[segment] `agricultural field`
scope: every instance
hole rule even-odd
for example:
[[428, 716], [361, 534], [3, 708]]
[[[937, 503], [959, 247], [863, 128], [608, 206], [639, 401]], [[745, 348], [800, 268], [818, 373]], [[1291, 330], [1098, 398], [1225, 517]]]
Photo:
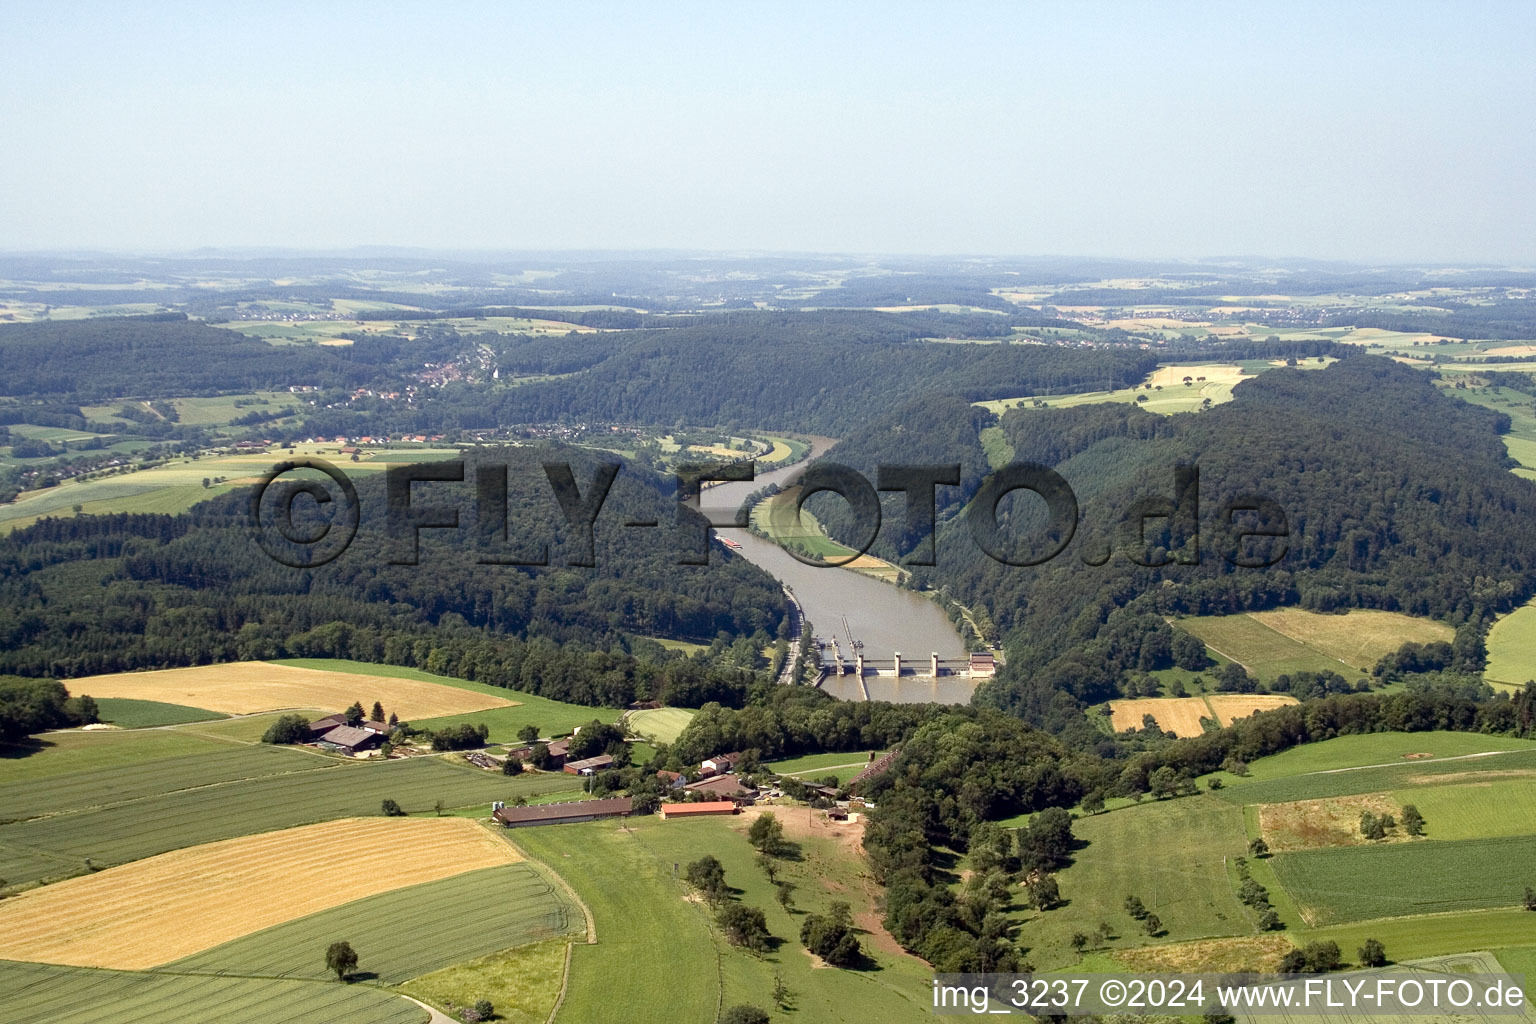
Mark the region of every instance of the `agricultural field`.
[[692, 719], [696, 711], [678, 708], [661, 708], [629, 712], [624, 719], [629, 731], [657, 743], [674, 743]]
[[110, 767], [91, 768], [27, 780], [25, 784], [0, 786], [0, 821], [9, 821], [112, 804], [227, 782], [340, 767], [336, 761], [287, 748], [261, 745], [241, 747], [209, 743], [189, 748], [178, 756], [152, 760], [112, 763]]
[[[1083, 845], [1058, 877], [1061, 895], [1070, 905], [1047, 912], [1021, 911], [1018, 940], [1031, 948], [1030, 958], [1044, 970], [1070, 965], [1079, 959], [1069, 943], [1073, 932], [1091, 932], [1101, 920], [1109, 924], [1115, 937], [1110, 944], [1115, 949], [1160, 942], [1252, 933], [1252, 914], [1237, 900], [1223, 863], [1245, 852], [1247, 843], [1241, 810], [1208, 794], [1131, 806], [1074, 820], [1073, 832]], [[1124, 910], [1124, 900], [1134, 894], [1162, 921], [1167, 934], [1150, 940]]]
[[1161, 730], [1180, 737], [1197, 736], [1203, 733], [1202, 719], [1214, 720], [1223, 726], [1258, 712], [1297, 703], [1295, 698], [1282, 695], [1211, 694], [1200, 697], [1119, 699], [1108, 702], [1111, 710], [1111, 725], [1116, 732], [1142, 729], [1144, 715], [1151, 714]]
[[112, 1024], [170, 1024], [177, 1021], [215, 1021], [226, 1024], [427, 1024], [428, 1011], [400, 997], [371, 986], [122, 972], [0, 961], [0, 1005], [4, 1005], [7, 1024], [99, 1024], [103, 1007], [110, 1007]]
[[97, 701], [99, 720], [126, 729], [144, 728], [209, 721], [226, 717], [223, 713], [182, 705], [125, 698], [102, 698]]
[[0, 957], [79, 966], [138, 970], [162, 965], [265, 928], [380, 893], [521, 859], [512, 847], [480, 825], [463, 818], [372, 818], [347, 819], [240, 838], [179, 850], [28, 892], [0, 903]]
[[1536, 601], [1522, 606], [1499, 618], [1490, 630], [1486, 641], [1488, 658], [1484, 676], [1489, 682], [1506, 684], [1506, 688], [1518, 687], [1536, 678]]
[[567, 774], [529, 773], [514, 778], [446, 763], [441, 758], [417, 758], [378, 763], [332, 761], [332, 768], [229, 782], [175, 793], [145, 797], [91, 809], [0, 825], [0, 876], [15, 884], [79, 874], [87, 870], [87, 858], [97, 869], [185, 847], [338, 818], [377, 815], [383, 798], [395, 799], [408, 813], [431, 813], [437, 803], [452, 808], [490, 802], [560, 792], [575, 792], [579, 785]]
[[[411, 885], [337, 906], [248, 934], [166, 965], [167, 971], [281, 978], [325, 980], [328, 976], [320, 951], [337, 936], [345, 936], [359, 954], [360, 968], [379, 983], [392, 985], [494, 952], [585, 931], [583, 913], [541, 867], [524, 862], [463, 870], [449, 878]], [[480, 826], [461, 818], [413, 819], [452, 822], [480, 830]], [[489, 838], [515, 855], [513, 847], [496, 835]]]
[[128, 765], [220, 749], [222, 744], [177, 730], [128, 731], [112, 730], [74, 730], [47, 733], [16, 744], [0, 744], [0, 786], [8, 786], [67, 773]]
[[[751, 1003], [768, 1008], [775, 975], [783, 978], [799, 1017], [832, 1024], [857, 1024], [873, 1019], [900, 1024], [929, 1018], [924, 1000], [932, 969], [896, 949], [879, 925], [874, 886], [856, 849], [859, 826], [807, 828], [803, 811], [779, 811], [790, 840], [799, 844], [799, 857], [781, 861], [780, 876], [794, 882], [795, 914], [780, 908], [745, 836], [750, 816], [665, 822], [655, 818], [632, 819], [624, 829], [601, 823], [517, 831], [516, 838], [530, 855], [545, 860], [573, 886], [595, 916], [597, 943], [573, 945], [569, 988], [555, 1024], [598, 1024], [636, 1020], [710, 1020], [719, 1005]], [[707, 907], [687, 897], [685, 886], [673, 877], [674, 864], [684, 865], [706, 853], [717, 856], [739, 901], [764, 911], [769, 930], [783, 945], [759, 957], [730, 946], [713, 925]], [[850, 902], [869, 964], [862, 970], [817, 969], [799, 945], [798, 932], [804, 912], [823, 912], [833, 899]], [[664, 947], [677, 961], [702, 965], [700, 969], [674, 973], [664, 988], [647, 982], [653, 969], [648, 951]]]
[[85, 693], [91, 696], [185, 703], [230, 714], [250, 714], [279, 709], [328, 707], [340, 710], [359, 700], [367, 708], [376, 700], [405, 722], [509, 706], [515, 703], [500, 696], [400, 676], [362, 675], [262, 662], [242, 662], [157, 671], [121, 673], [68, 680], [66, 684], [73, 693]]
[[[1216, 795], [1222, 799], [1245, 804], [1272, 803], [1329, 798], [1472, 781], [1536, 779], [1536, 750], [1505, 740], [1508, 752], [1409, 761], [1351, 769], [1324, 771], [1263, 779], [1248, 779], [1225, 785]], [[1229, 781], [1230, 775], [1220, 772], [1216, 777]]]
[[1307, 924], [1315, 926], [1425, 913], [1518, 906], [1525, 883], [1513, 867], [1536, 863], [1536, 835], [1434, 842], [1419, 842], [1285, 853], [1272, 857], [1274, 872], [1299, 907]]
[[[1234, 386], [1259, 373], [1283, 365], [1282, 361], [1251, 361], [1241, 364], [1166, 364], [1159, 367], [1140, 384], [1130, 388], [1056, 395], [1039, 395], [974, 403], [999, 415], [1010, 409], [1065, 408], [1110, 402], [1136, 404], [1146, 411], [1168, 415], [1194, 411], [1231, 401]], [[1306, 370], [1321, 369], [1335, 360], [1305, 360], [1294, 368]], [[1184, 382], [1185, 377], [1191, 378], [1188, 386]]]
[[1392, 652], [1406, 642], [1451, 641], [1455, 631], [1443, 623], [1392, 612], [1353, 610], [1341, 615], [1327, 615], [1292, 608], [1235, 615], [1190, 617], [1177, 620], [1178, 626], [1203, 641], [1213, 651], [1242, 666], [1262, 680], [1271, 681], [1279, 675], [1301, 671], [1336, 672], [1351, 681], [1370, 671], [1381, 657]]
[[1422, 732], [1386, 732], [1344, 736], [1300, 746], [1251, 762], [1246, 778], [1221, 774], [1227, 786], [1314, 773], [1382, 766], [1410, 765], [1422, 768], [1433, 761], [1501, 751], [1536, 749], [1536, 741], [1461, 732], [1426, 731]]
[[490, 999], [499, 1020], [511, 1024], [545, 1024], [554, 1008], [563, 984], [568, 941], [548, 940], [501, 951], [415, 978], [401, 987], [401, 991], [436, 1006], [469, 1006], [480, 999]]
[[827, 753], [809, 755], [764, 763], [764, 768], [776, 774], [799, 777], [805, 779], [819, 779], [829, 775], [836, 776], [842, 781], [850, 778], [880, 756], [884, 751], [868, 751], [863, 752]]
[[536, 725], [544, 737], [563, 736], [595, 719], [605, 723], [617, 722], [621, 712], [616, 709], [571, 704], [527, 693], [430, 673], [407, 667], [374, 664], [336, 659], [282, 659], [270, 663], [337, 673], [351, 673], [390, 679], [414, 680], [459, 689], [512, 703], [494, 707], [489, 710], [414, 721], [412, 725], [427, 729], [441, 729], [462, 723], [485, 724], [489, 727], [489, 742], [506, 743], [517, 741], [517, 733], [524, 725]]

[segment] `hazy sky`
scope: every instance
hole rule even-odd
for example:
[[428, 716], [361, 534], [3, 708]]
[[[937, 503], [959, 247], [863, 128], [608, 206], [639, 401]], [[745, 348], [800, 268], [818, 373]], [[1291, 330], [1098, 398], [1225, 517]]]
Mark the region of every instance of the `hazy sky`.
[[530, 3], [85, 5], [8, 1], [0, 21], [0, 248], [403, 245], [462, 248], [672, 248], [1147, 256], [1265, 255], [1536, 263], [1536, 4], [1495, 4], [809, 4]]

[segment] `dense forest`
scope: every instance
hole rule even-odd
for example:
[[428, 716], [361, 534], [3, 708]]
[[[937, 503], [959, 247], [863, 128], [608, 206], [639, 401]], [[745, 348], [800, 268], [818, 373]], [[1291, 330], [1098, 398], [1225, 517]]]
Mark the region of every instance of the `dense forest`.
[[[581, 450], [513, 448], [483, 460], [506, 468], [506, 507], [478, 502], [480, 465], [467, 467], [464, 484], [416, 485], [415, 505], [455, 502], [462, 510], [462, 530], [421, 530], [419, 564], [390, 564], [409, 555], [410, 539], [388, 529], [383, 480], [358, 482], [361, 517], [356, 539], [343, 555], [316, 569], [296, 569], [274, 561], [253, 542], [245, 490], [203, 503], [184, 516], [119, 515], [48, 519], [0, 539], [0, 670], [26, 676], [66, 678], [100, 672], [309, 653], [432, 666], [435, 672], [471, 667], [471, 677], [521, 685], [564, 699], [603, 704], [662, 696], [630, 657], [634, 634], [682, 637], [709, 643], [722, 634], [771, 641], [784, 628], [786, 610], [779, 584], [756, 567], [716, 547], [709, 566], [678, 563], [701, 553], [701, 533], [675, 531], [671, 481], [630, 467], [619, 472], [597, 519], [590, 569], [575, 531], [567, 525], [540, 462], [569, 461], [577, 485], [588, 495], [600, 462]], [[682, 678], [665, 697], [691, 705], [728, 696], [717, 684]], [[549, 567], [490, 563], [533, 559], [547, 546]], [[533, 670], [533, 655], [568, 666], [558, 671]], [[627, 528], [622, 523], [658, 520], [654, 529]], [[732, 692], [751, 680], [730, 675]]]
[[[1422, 374], [1388, 360], [1359, 356], [1322, 371], [1269, 371], [1236, 387], [1233, 402], [1196, 414], [1162, 417], [1120, 404], [1008, 412], [999, 423], [1016, 459], [1053, 467], [1071, 486], [1079, 504], [1079, 525], [1070, 545], [1056, 559], [1034, 568], [1002, 564], [980, 549], [958, 505], [967, 488], [941, 488], [938, 566], [913, 569], [920, 583], [948, 591], [986, 616], [1007, 637], [1010, 668], [978, 692], [977, 699], [1042, 722], [1075, 719], [1077, 707], [1118, 695], [1130, 674], [1172, 664], [1172, 638], [1165, 616], [1225, 613], [1293, 604], [1323, 612], [1361, 606], [1435, 617], [1459, 626], [1454, 670], [1474, 673], [1482, 668], [1481, 634], [1494, 614], [1508, 610], [1536, 591], [1536, 542], [1523, 526], [1536, 511], [1536, 487], [1512, 475], [1501, 438], [1508, 417], [1450, 398]], [[1219, 518], [1228, 503], [1246, 496], [1266, 496], [1283, 514], [1288, 539], [1239, 538]], [[923, 450], [923, 458], [965, 463], [968, 485], [978, 461], [981, 420], [966, 415]], [[1004, 537], [1037, 537], [1046, 525], [1043, 502], [1024, 491], [997, 504]], [[898, 455], [900, 430], [849, 438], [829, 459], [860, 466]], [[829, 497], [822, 519], [839, 539], [855, 540], [844, 503]], [[893, 557], [909, 554], [920, 540], [887, 526], [875, 551]], [[1140, 540], [1127, 533], [1126, 514], [1147, 497], [1172, 507], [1154, 508]], [[1198, 466], [1198, 489], [1175, 495], [1175, 467]], [[895, 411], [893, 420], [919, 424], [928, 413], [919, 407]], [[1280, 557], [1271, 567], [1243, 567], [1229, 558], [1255, 562]], [[1237, 513], [1238, 523], [1257, 523], [1267, 513]]]
[[12, 396], [69, 396], [76, 402], [137, 396], [154, 397], [277, 388], [299, 383], [338, 387], [359, 385], [377, 376], [377, 369], [324, 347], [279, 346], [187, 319], [184, 314], [47, 321], [0, 327], [0, 394]]

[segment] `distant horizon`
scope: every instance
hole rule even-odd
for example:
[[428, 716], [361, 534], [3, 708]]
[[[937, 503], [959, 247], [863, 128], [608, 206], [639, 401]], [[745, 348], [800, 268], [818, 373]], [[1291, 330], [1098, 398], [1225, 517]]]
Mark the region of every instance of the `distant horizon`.
[[263, 257], [330, 258], [452, 258], [456, 260], [550, 258], [709, 259], [810, 258], [854, 260], [924, 260], [1054, 262], [1079, 261], [1176, 266], [1182, 264], [1250, 270], [1261, 269], [1261, 264], [1330, 266], [1353, 269], [1480, 270], [1536, 270], [1536, 260], [1512, 261], [1489, 259], [1428, 259], [1374, 260], [1274, 254], [1214, 255], [1126, 255], [1094, 252], [882, 251], [791, 249], [660, 247], [483, 247], [427, 246], [364, 243], [348, 246], [248, 245], [212, 245], [192, 247], [76, 247], [0, 248], [0, 258], [218, 258]]

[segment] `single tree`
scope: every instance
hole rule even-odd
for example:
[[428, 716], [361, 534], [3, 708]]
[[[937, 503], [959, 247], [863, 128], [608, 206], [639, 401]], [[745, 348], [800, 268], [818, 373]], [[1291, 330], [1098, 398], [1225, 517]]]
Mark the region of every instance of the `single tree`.
[[713, 904], [724, 898], [727, 889], [725, 881], [723, 866], [713, 855], [706, 855], [688, 865], [684, 873], [685, 880], [701, 893], [707, 902]]
[[309, 721], [304, 715], [289, 714], [282, 716], [267, 729], [262, 737], [262, 742], [270, 744], [290, 744], [303, 743], [310, 738]]
[[347, 725], [354, 727], [360, 726], [364, 719], [364, 708], [359, 700], [349, 707], [345, 712], [345, 720]]
[[1033, 906], [1042, 911], [1050, 910], [1060, 904], [1059, 886], [1054, 876], [1050, 875], [1036, 875], [1026, 886], [1026, 891]]
[[1089, 937], [1083, 933], [1079, 932], [1075, 932], [1071, 937], [1071, 944], [1075, 951], [1081, 954], [1089, 943]]
[[1162, 923], [1157, 915], [1149, 913], [1143, 920], [1143, 926], [1148, 936], [1156, 936], [1162, 932], [1163, 928]]
[[1375, 939], [1367, 939], [1358, 950], [1358, 961], [1361, 966], [1370, 967], [1380, 967], [1385, 965], [1387, 960], [1383, 944]]
[[515, 756], [510, 755], [503, 761], [502, 768], [502, 774], [509, 776], [513, 776], [521, 774], [524, 770], [524, 766], [521, 760]]
[[1523, 901], [1523, 906], [1528, 911], [1536, 911], [1536, 889], [1528, 886], [1524, 888]]
[[750, 844], [761, 853], [772, 855], [777, 853], [783, 845], [784, 833], [782, 824], [773, 812], [765, 812], [754, 820], [748, 831], [748, 837]]
[[370, 722], [384, 723], [386, 719], [382, 703], [376, 700], [373, 704], [369, 717]]
[[727, 940], [733, 944], [757, 952], [765, 952], [770, 948], [771, 938], [763, 911], [737, 902], [726, 902], [717, 913], [716, 920]]
[[1405, 832], [1411, 836], [1423, 836], [1425, 823], [1421, 813], [1415, 805], [1409, 804], [1401, 807], [1402, 824]]
[[770, 856], [764, 853], [759, 853], [756, 859], [756, 863], [771, 883], [776, 883], [777, 879], [777, 865], [775, 860]]
[[1266, 907], [1258, 915], [1257, 926], [1262, 931], [1274, 931], [1279, 930], [1284, 926], [1278, 914], [1272, 907]]
[[1262, 838], [1255, 838], [1250, 843], [1248, 847], [1250, 854], [1258, 858], [1263, 858], [1268, 856], [1269, 852], [1269, 848], [1266, 841]]
[[1124, 903], [1124, 907], [1127, 913], [1134, 919], [1140, 920], [1146, 917], [1148, 913], [1142, 901], [1137, 896], [1126, 896]]
[[532, 744], [538, 740], [540, 735], [540, 731], [537, 725], [530, 723], [520, 728], [517, 734], [520, 741], [526, 744]]
[[388, 718], [387, 724], [392, 729], [398, 725], [399, 721], [396, 713], [391, 712]]
[[406, 814], [396, 800], [392, 798], [384, 798], [381, 804], [381, 811], [384, 816], [393, 817], [400, 817]]
[[781, 1008], [787, 1008], [788, 1000], [790, 993], [780, 973], [776, 972], [774, 976], [774, 984], [770, 994], [775, 1004]]
[[357, 954], [347, 941], [339, 940], [331, 943], [327, 948], [325, 955], [325, 964], [327, 969], [335, 973], [339, 981], [345, 981], [350, 974], [357, 969], [359, 959]]
[[767, 1011], [755, 1006], [747, 1004], [738, 1004], [725, 1009], [717, 1019], [718, 1024], [770, 1024], [770, 1017]]
[[782, 909], [787, 913], [794, 913], [793, 893], [796, 888], [792, 882], [782, 881], [777, 884], [776, 898]]
[[1178, 778], [1173, 768], [1164, 765], [1152, 772], [1148, 779], [1148, 791], [1155, 798], [1160, 799], [1174, 795], [1178, 784]]

